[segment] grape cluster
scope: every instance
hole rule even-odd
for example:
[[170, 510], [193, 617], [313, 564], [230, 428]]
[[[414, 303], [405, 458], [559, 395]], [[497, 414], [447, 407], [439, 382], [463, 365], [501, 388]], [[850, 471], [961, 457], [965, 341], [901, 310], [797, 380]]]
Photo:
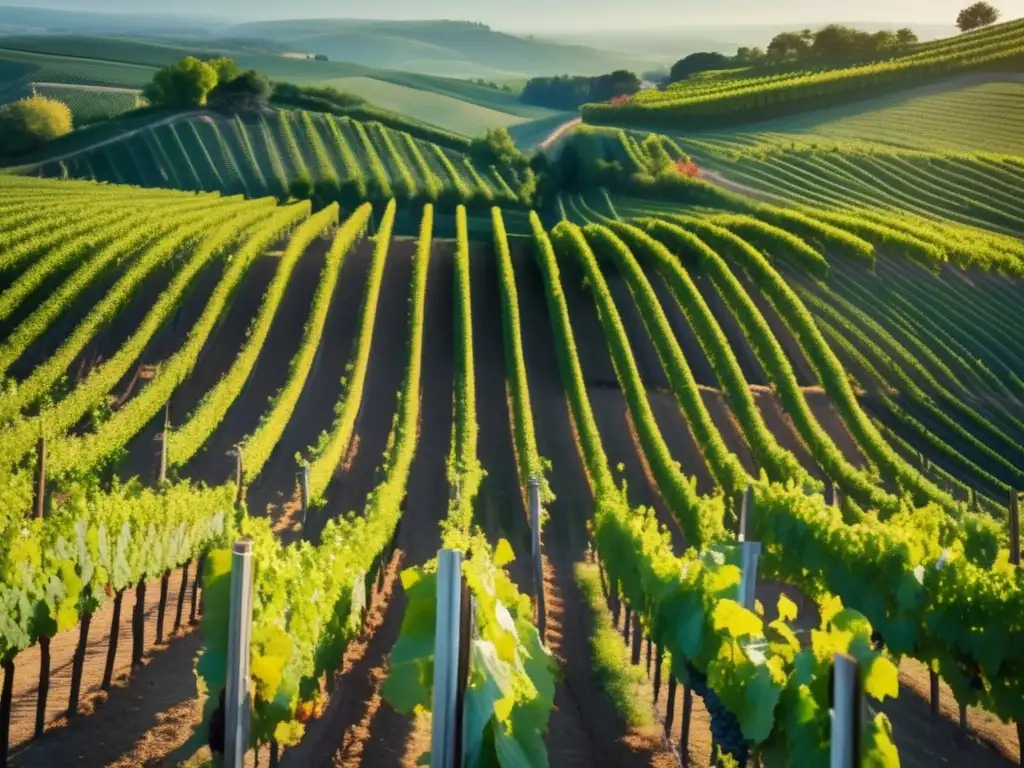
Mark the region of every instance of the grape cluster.
[[707, 676], [690, 665], [688, 671], [692, 692], [702, 698], [711, 720], [711, 730], [713, 741], [721, 751], [730, 755], [741, 768], [746, 765], [748, 756], [748, 747], [742, 732], [738, 718], [729, 711], [718, 696], [707, 684]]

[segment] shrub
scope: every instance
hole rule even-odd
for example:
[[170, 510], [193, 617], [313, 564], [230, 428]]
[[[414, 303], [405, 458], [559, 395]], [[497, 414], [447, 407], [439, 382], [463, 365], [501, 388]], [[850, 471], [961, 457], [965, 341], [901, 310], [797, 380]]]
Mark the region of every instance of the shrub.
[[71, 132], [73, 126], [72, 113], [69, 107], [62, 102], [43, 96], [31, 96], [0, 107], [0, 136], [3, 136], [3, 152], [16, 153], [31, 151], [54, 139]]

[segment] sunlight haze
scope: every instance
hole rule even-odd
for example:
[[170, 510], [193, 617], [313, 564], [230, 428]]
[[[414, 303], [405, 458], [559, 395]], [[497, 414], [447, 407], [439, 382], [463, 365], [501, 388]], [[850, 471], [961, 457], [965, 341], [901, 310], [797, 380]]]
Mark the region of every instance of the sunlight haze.
[[[755, 0], [735, 0], [712, 4], [666, 0], [638, 0], [627, 5], [613, 0], [594, 0], [554, 3], [543, 0], [522, 0], [516, 3], [482, 3], [475, 0], [449, 0], [427, 4], [413, 0], [399, 0], [373, 4], [317, 0], [287, 4], [273, 0], [184, 0], [171, 4], [125, 0], [53, 0], [38, 5], [68, 10], [143, 13], [205, 14], [233, 19], [326, 18], [420, 19], [439, 18], [479, 21], [504, 30], [610, 30], [701, 26], [808, 24], [835, 22], [951, 24], [965, 0], [864, 0], [855, 4], [843, 2], [814, 2], [810, 0], [780, 0], [769, 5]], [[995, 3], [1006, 20], [1024, 15], [1024, 0], [1003, 0]]]

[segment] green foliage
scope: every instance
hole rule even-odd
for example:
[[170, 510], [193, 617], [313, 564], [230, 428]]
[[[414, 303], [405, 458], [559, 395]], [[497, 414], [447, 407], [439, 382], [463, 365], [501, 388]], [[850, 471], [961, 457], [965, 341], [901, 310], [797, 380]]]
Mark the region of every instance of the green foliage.
[[[318, 351], [327, 320], [343, 260], [365, 232], [372, 208], [367, 202], [358, 209], [338, 228], [327, 254], [300, 344], [291, 361], [286, 382], [271, 402], [270, 407], [264, 414], [256, 430], [239, 443], [244, 458], [244, 472], [246, 480], [250, 482], [257, 477], [284, 433], [304, 388]], [[321, 227], [336, 223], [338, 212], [336, 205], [332, 205], [316, 216]], [[258, 331], [250, 336], [250, 343], [259, 338], [258, 350], [266, 336]]]
[[356, 420], [363, 401], [363, 393], [377, 318], [378, 302], [386, 264], [397, 206], [393, 200], [387, 207], [375, 238], [376, 243], [360, 317], [360, 322], [353, 359], [346, 368], [341, 397], [335, 407], [335, 417], [326, 441], [310, 451], [309, 497], [312, 503], [322, 502], [326, 490], [352, 438]]
[[189, 56], [158, 70], [146, 90], [146, 95], [150, 102], [154, 104], [178, 107], [193, 107], [206, 105], [208, 94], [218, 85], [218, 71], [211, 64]]
[[154, 492], [134, 482], [103, 493], [87, 487], [72, 487], [46, 519], [19, 520], [17, 525], [0, 528], [0, 659], [7, 661], [41, 637], [49, 638], [76, 625], [82, 616], [91, 615], [107, 598], [139, 583], [159, 576], [199, 556], [211, 546], [225, 546], [234, 529], [234, 489], [229, 484], [213, 490], [197, 489], [183, 483]]
[[518, 294], [514, 269], [503, 219], [500, 208], [494, 207], [491, 212], [491, 217], [498, 271], [501, 302], [504, 354], [509, 377], [509, 384], [517, 462], [521, 487], [525, 487], [532, 476], [540, 481], [540, 493], [542, 504], [550, 504], [554, 499], [546, 473], [547, 462], [540, 456], [536, 438], [525, 359], [523, 349]]
[[1000, 11], [987, 2], [977, 2], [960, 11], [957, 17], [956, 23], [961, 32], [966, 32], [988, 26], [996, 22], [1000, 15]]
[[72, 113], [69, 107], [62, 102], [45, 96], [34, 95], [11, 103], [0, 106], [0, 133], [3, 137], [3, 150], [5, 154], [18, 154], [32, 151], [55, 139], [70, 133], [73, 127]]
[[[465, 722], [462, 734], [465, 766], [545, 766], [549, 763], [543, 738], [554, 703], [555, 664], [532, 623], [532, 608], [528, 598], [520, 594], [503, 567], [513, 557], [508, 541], [500, 540], [493, 555], [482, 536], [471, 543], [471, 556], [463, 561], [462, 571], [475, 602], [474, 633], [470, 640], [469, 673], [465, 695]], [[403, 571], [402, 580], [408, 600], [400, 635], [392, 651], [390, 669], [381, 694], [401, 714], [431, 707], [436, 624], [436, 559], [423, 566]]]
[[760, 411], [753, 399], [737, 359], [724, 333], [699, 290], [679, 261], [663, 244], [638, 227], [612, 224], [615, 232], [629, 244], [639, 259], [655, 268], [665, 279], [678, 305], [685, 315], [714, 371], [732, 410], [759, 466], [774, 480], [781, 482], [793, 479], [813, 490], [818, 486], [802, 468], [794, 455], [781, 447], [765, 424]]

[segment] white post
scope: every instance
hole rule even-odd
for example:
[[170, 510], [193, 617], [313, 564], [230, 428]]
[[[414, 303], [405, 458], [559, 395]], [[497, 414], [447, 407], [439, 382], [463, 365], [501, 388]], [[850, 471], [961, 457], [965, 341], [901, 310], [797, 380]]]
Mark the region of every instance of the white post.
[[859, 673], [859, 666], [856, 660], [844, 654], [835, 654], [833, 669], [833, 702], [830, 747], [830, 768], [856, 768], [858, 761], [862, 699], [860, 692]]
[[753, 495], [753, 487], [749, 483], [742, 497], [739, 525], [738, 541], [742, 542], [746, 541], [748, 529], [753, 512], [753, 506], [754, 502]]
[[456, 550], [439, 550], [438, 555], [436, 627], [432, 714], [431, 766], [435, 768], [452, 768], [456, 763], [455, 747], [458, 715], [457, 708], [461, 612], [461, 569], [462, 553]]
[[546, 611], [544, 591], [543, 568], [541, 545], [541, 520], [540, 481], [535, 475], [529, 481], [530, 520], [531, 526], [532, 554], [534, 562], [534, 574], [537, 605], [537, 624], [541, 642], [544, 642], [546, 626]]
[[241, 540], [234, 543], [232, 562], [227, 679], [225, 699], [225, 756], [224, 765], [228, 768], [242, 768], [249, 743], [250, 715], [251, 706], [249, 690], [250, 678], [250, 649], [252, 622], [253, 557], [251, 540]]
[[740, 588], [740, 602], [747, 610], [754, 611], [755, 606], [759, 559], [762, 549], [761, 543], [755, 542], [742, 542], [741, 547], [741, 566], [742, 574]]

